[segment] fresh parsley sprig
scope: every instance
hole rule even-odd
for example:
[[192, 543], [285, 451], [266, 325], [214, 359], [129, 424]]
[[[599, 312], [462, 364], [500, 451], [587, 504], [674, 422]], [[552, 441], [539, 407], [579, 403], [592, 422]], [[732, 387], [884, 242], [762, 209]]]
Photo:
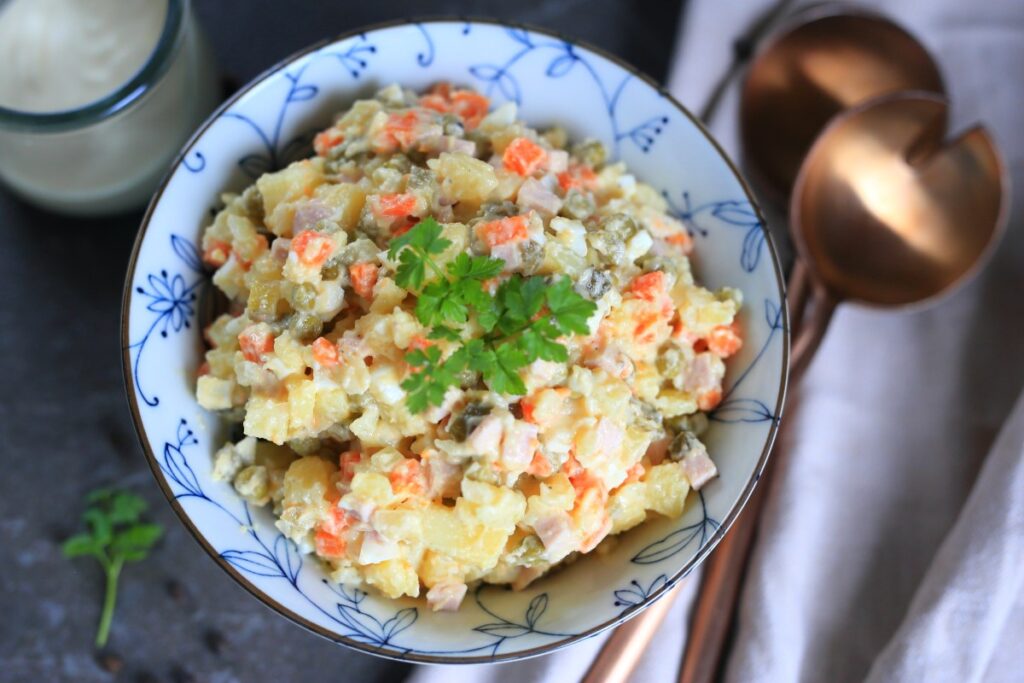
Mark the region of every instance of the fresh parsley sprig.
[[[493, 296], [484, 289], [483, 282], [500, 274], [504, 265], [504, 260], [458, 254], [443, 270], [433, 257], [442, 253], [452, 244], [442, 236], [442, 227], [430, 217], [390, 243], [390, 259], [398, 259], [396, 284], [417, 292], [416, 314], [421, 324], [430, 328], [429, 338], [460, 343], [446, 359], [435, 345], [406, 354], [406, 360], [416, 370], [401, 385], [408, 392], [406, 403], [411, 412], [419, 413], [431, 405], [441, 405], [449, 388], [460, 385], [466, 371], [479, 373], [492, 390], [502, 394], [521, 395], [527, 392], [518, 371], [538, 359], [560, 362], [568, 361], [568, 350], [557, 340], [563, 336], [588, 333], [587, 321], [597, 306], [576, 293], [569, 278], [563, 277], [552, 284], [537, 275], [526, 279], [516, 274], [503, 282]], [[473, 314], [484, 336], [465, 340], [455, 325], [464, 325]], [[435, 278], [427, 281], [428, 271]]]
[[106, 588], [102, 612], [95, 640], [96, 646], [102, 648], [107, 642], [116, 602], [118, 578], [125, 563], [141, 561], [146, 558], [150, 550], [162, 535], [164, 529], [160, 525], [141, 522], [141, 516], [147, 507], [146, 501], [136, 495], [126, 492], [103, 489], [92, 492], [87, 498], [90, 505], [82, 517], [88, 530], [68, 538], [62, 545], [62, 553], [69, 558], [88, 556], [94, 557], [104, 570], [106, 577]]

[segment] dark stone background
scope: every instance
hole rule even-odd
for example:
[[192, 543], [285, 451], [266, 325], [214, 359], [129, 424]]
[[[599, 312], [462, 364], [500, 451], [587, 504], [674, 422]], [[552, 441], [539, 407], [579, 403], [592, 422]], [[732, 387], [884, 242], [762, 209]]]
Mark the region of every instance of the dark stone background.
[[[0, 455], [3, 459], [0, 492], [0, 680], [13, 682], [89, 681], [255, 681], [346, 680], [364, 682], [402, 679], [406, 667], [342, 649], [289, 623], [254, 600], [211, 561], [173, 515], [153, 481], [137, 443], [124, 396], [119, 357], [119, 309], [126, 264], [141, 214], [87, 222], [54, 216], [29, 207], [0, 188]], [[317, 40], [370, 23], [413, 15], [446, 14], [493, 16], [549, 27], [611, 50], [658, 79], [664, 79], [681, 3], [671, 0], [520, 0], [514, 3], [485, 0], [334, 2], [250, 0], [198, 0], [195, 5], [227, 77], [241, 84], [285, 56]], [[125, 569], [110, 646], [124, 664], [116, 676], [99, 667], [91, 646], [102, 593], [101, 573], [91, 560], [66, 561], [60, 556], [58, 542], [76, 530], [84, 493], [103, 484], [127, 487], [142, 493], [152, 504], [152, 517], [166, 525], [167, 536], [149, 560]]]

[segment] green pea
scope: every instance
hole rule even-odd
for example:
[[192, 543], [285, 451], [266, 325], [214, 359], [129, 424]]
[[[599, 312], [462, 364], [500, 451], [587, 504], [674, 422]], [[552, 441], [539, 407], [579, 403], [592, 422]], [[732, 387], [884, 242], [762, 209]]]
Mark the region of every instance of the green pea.
[[323, 329], [323, 323], [318, 317], [303, 313], [298, 313], [293, 318], [291, 324], [292, 333], [299, 339], [303, 341], [311, 341], [320, 335]]
[[331, 260], [322, 267], [321, 274], [323, 279], [327, 281], [331, 281], [335, 280], [339, 277], [341, 270], [340, 271], [341, 266], [337, 261]]

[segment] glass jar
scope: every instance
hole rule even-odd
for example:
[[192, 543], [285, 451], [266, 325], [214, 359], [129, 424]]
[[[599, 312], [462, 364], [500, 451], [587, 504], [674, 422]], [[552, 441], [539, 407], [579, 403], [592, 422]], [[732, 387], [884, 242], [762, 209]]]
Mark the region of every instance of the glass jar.
[[182, 145], [202, 120], [214, 109], [220, 98], [219, 81], [212, 56], [188, 0], [168, 0], [167, 13], [159, 40], [141, 69], [127, 82], [102, 99], [72, 110], [38, 113], [0, 108], [0, 178], [9, 188], [35, 204], [58, 212], [83, 216], [115, 213], [141, 207], [148, 199]]

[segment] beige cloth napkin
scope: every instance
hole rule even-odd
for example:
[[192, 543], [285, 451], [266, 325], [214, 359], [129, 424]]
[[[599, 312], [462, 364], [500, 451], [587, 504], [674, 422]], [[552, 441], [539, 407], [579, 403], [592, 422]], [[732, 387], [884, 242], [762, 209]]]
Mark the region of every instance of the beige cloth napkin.
[[[777, 472], [741, 604], [739, 628], [727, 664], [726, 681], [920, 681], [1024, 681], [1024, 396], [1024, 269], [1024, 222], [1019, 199], [1013, 208], [1005, 238], [988, 268], [964, 289], [930, 309], [896, 313], [842, 305], [799, 391], [793, 393], [780, 447], [793, 450], [788, 467]], [[966, 3], [955, 0], [874, 0], [873, 4], [916, 33], [937, 56], [953, 100], [953, 130], [983, 120], [998, 139], [1020, 195], [1024, 193], [1024, 1], [1006, 0]], [[770, 0], [689, 0], [683, 19], [669, 89], [694, 110], [701, 106], [731, 57], [732, 41]], [[411, 679], [415, 683], [550, 681], [556, 683], [579, 680], [604, 638], [587, 641], [559, 653], [520, 663], [459, 669], [420, 666]], [[673, 609], [633, 681], [669, 681], [675, 679], [694, 587], [692, 583]], [[737, 87], [732, 86], [711, 129], [732, 155], [738, 156], [736, 128]]]

